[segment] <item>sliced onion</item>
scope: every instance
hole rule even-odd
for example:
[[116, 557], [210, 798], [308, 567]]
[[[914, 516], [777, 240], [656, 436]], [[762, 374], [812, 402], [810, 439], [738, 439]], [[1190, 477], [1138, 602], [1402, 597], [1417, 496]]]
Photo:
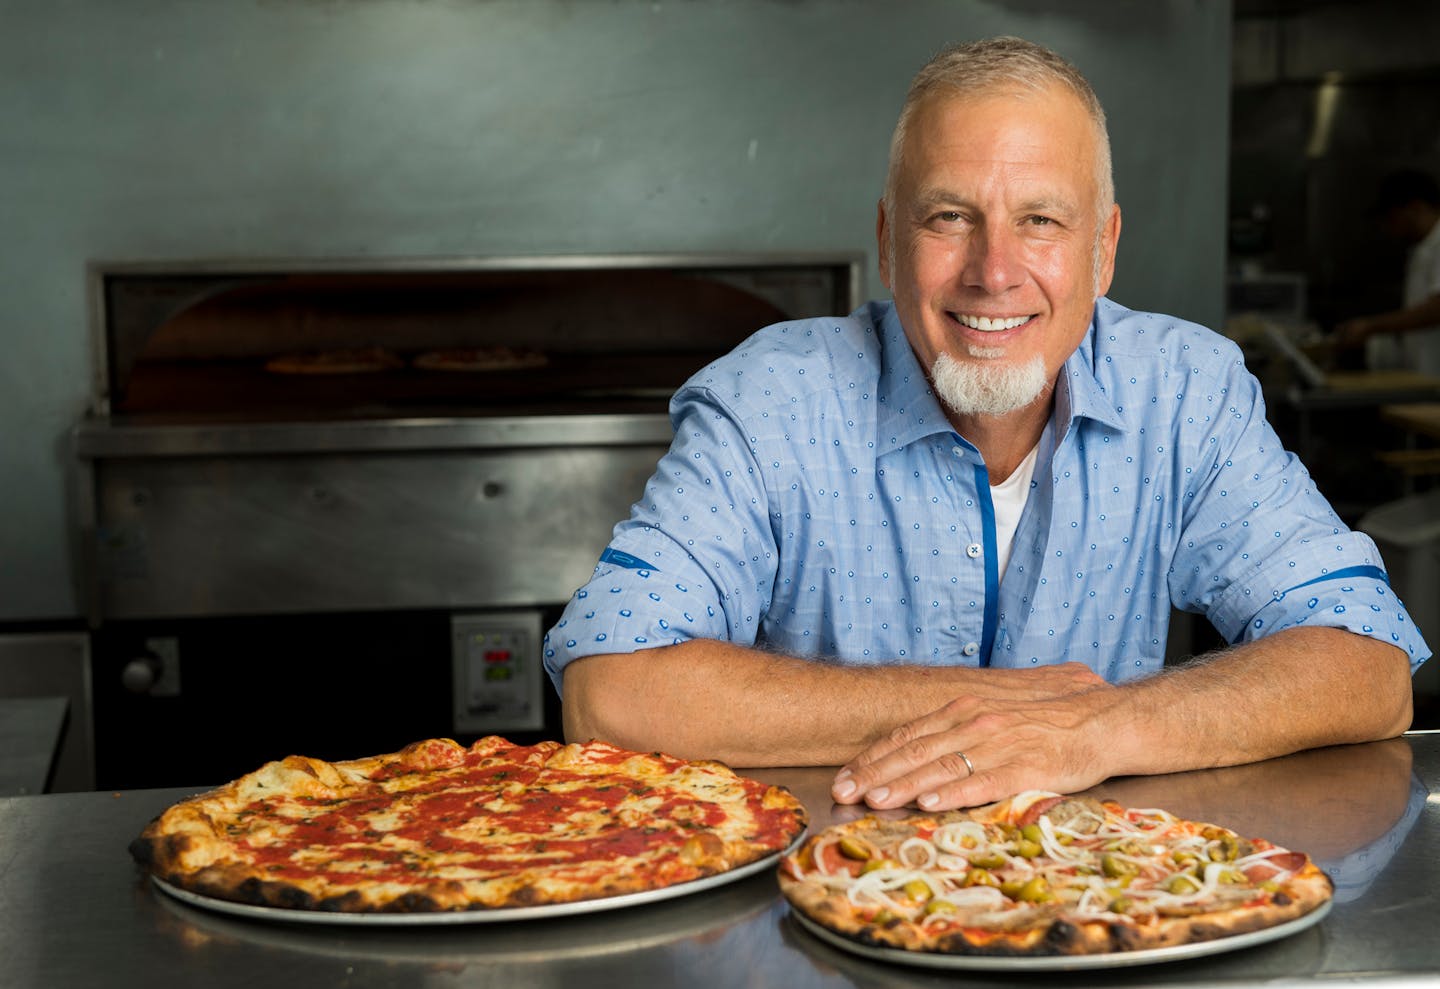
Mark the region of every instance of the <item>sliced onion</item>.
[[[930, 839], [940, 851], [954, 854], [960, 854], [985, 845], [988, 841], [984, 826], [974, 821], [950, 822], [936, 829]], [[974, 845], [968, 847], [963, 844], [965, 838], [970, 838]]]
[[[902, 864], [918, 869], [928, 869], [936, 864], [937, 854], [936, 846], [929, 840], [917, 836], [907, 839], [899, 845], [895, 856]], [[915, 852], [919, 852], [921, 861], [913, 861], [910, 856]]]

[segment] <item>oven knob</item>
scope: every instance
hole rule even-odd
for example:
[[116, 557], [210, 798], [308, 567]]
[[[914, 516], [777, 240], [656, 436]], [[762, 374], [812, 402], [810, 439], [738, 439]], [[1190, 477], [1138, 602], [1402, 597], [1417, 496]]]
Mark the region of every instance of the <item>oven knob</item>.
[[142, 694], [150, 692], [163, 674], [163, 663], [157, 655], [147, 653], [128, 662], [122, 670], [121, 681], [124, 687], [132, 693]]

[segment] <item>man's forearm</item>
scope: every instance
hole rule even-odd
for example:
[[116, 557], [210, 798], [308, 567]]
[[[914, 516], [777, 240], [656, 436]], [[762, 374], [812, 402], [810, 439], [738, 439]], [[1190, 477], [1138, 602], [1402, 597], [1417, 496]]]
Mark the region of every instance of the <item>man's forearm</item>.
[[638, 750], [659, 749], [681, 757], [719, 759], [736, 766], [838, 765], [898, 726], [936, 709], [960, 694], [1021, 700], [1104, 686], [1102, 680], [1085, 666], [1071, 664], [1026, 671], [914, 666], [848, 667], [778, 655], [725, 642], [698, 640], [629, 654], [593, 656], [574, 662], [565, 670], [563, 707], [566, 737], [571, 740], [598, 738]]
[[1387, 333], [1404, 333], [1440, 326], [1440, 293], [1428, 297], [1415, 304], [1395, 310], [1357, 318], [1342, 325], [1342, 335], [1358, 340], [1368, 336]]
[[1256, 761], [1320, 745], [1364, 742], [1396, 735], [1408, 728], [1412, 713], [1409, 663], [1403, 653], [1393, 646], [1339, 629], [1302, 627], [1288, 630], [1125, 686], [1116, 691], [1104, 720], [1117, 743], [1110, 775], [1166, 772]]

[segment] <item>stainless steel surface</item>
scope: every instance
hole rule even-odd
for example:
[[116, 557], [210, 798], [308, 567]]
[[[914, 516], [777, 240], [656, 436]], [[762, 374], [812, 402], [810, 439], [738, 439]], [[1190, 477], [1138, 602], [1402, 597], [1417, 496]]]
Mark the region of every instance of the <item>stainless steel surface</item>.
[[79, 525], [89, 559], [86, 595], [91, 620], [424, 608], [512, 607], [562, 602], [589, 577], [616, 521], [626, 516], [671, 439], [664, 416], [563, 416], [507, 419], [401, 421], [127, 430], [98, 422], [82, 427], [76, 439], [91, 478], [81, 486], [94, 494]]
[[469, 417], [425, 417], [313, 422], [236, 423], [152, 422], [136, 425], [104, 419], [87, 420], [76, 427], [73, 438], [76, 455], [86, 461], [105, 459], [354, 452], [364, 453], [602, 445], [668, 444], [672, 435], [667, 417], [662, 413]]
[[[66, 700], [68, 712], [50, 780], [51, 791], [86, 791], [95, 787], [95, 756], [93, 738], [93, 702], [90, 660], [89, 637], [84, 632], [52, 631], [0, 635], [0, 698], [45, 698], [62, 697]], [[4, 758], [4, 741], [0, 738], [0, 758]]]
[[[809, 935], [792, 920], [769, 873], [699, 895], [597, 915], [476, 928], [354, 931], [244, 920], [188, 907], [157, 891], [127, 857], [125, 846], [154, 814], [191, 790], [144, 791], [0, 798], [0, 982], [14, 986], [285, 985], [365, 987], [403, 985], [527, 987], [752, 986], [816, 987], [952, 985], [955, 976], [893, 966], [844, 953]], [[1232, 826], [1315, 854], [1338, 881], [1335, 907], [1321, 923], [1290, 938], [1231, 953], [1158, 965], [1063, 975], [1066, 986], [1440, 985], [1440, 943], [1432, 931], [1440, 880], [1440, 799], [1428, 795], [1440, 785], [1440, 734], [1424, 733], [1382, 743], [1327, 749], [1246, 767], [1111, 781], [1096, 791], [1135, 805], [1150, 805]], [[757, 770], [749, 775], [792, 787], [820, 827], [850, 814], [827, 799], [828, 769]], [[1014, 986], [1017, 973], [966, 973], [966, 986]], [[1054, 985], [1054, 973], [1027, 984]]]
[[0, 796], [39, 794], [46, 791], [57, 758], [59, 746], [66, 724], [69, 702], [65, 697], [0, 698]]

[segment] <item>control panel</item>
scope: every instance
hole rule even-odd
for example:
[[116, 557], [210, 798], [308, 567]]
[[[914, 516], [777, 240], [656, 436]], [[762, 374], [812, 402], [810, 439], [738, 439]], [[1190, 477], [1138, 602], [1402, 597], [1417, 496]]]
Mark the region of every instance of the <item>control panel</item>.
[[542, 628], [539, 611], [460, 613], [451, 615], [454, 711], [454, 729], [457, 734], [483, 734], [542, 729], [544, 718], [543, 693], [545, 680], [541, 659]]

